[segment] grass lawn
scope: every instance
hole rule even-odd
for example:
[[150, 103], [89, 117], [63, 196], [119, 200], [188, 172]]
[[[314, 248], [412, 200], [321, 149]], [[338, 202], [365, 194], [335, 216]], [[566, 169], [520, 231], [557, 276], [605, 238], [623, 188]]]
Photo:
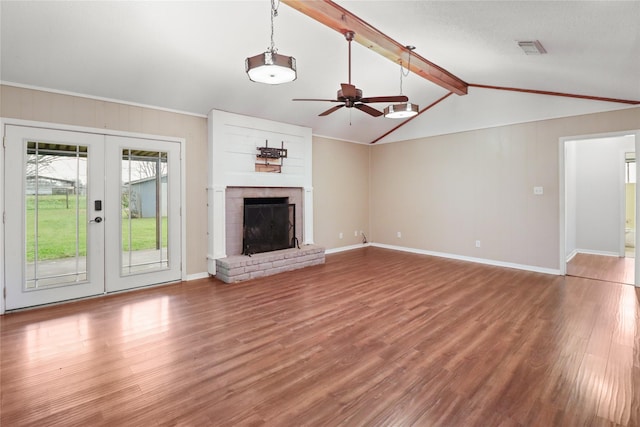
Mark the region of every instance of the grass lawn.
[[[76, 198], [70, 195], [67, 206], [66, 195], [54, 196], [40, 196], [38, 202], [38, 260], [46, 260], [72, 257], [76, 255]], [[156, 218], [135, 218], [130, 220], [125, 217], [122, 221], [122, 246], [124, 251], [129, 251], [129, 221], [131, 228], [131, 246], [132, 250], [156, 249]], [[27, 196], [27, 203], [26, 224], [27, 262], [35, 260], [35, 225], [34, 221], [35, 211], [35, 196]], [[79, 198], [78, 251], [80, 256], [86, 256], [86, 228], [87, 224], [86, 209], [86, 200], [84, 196]], [[163, 246], [166, 247], [167, 237], [167, 217], [162, 217], [162, 238]]]

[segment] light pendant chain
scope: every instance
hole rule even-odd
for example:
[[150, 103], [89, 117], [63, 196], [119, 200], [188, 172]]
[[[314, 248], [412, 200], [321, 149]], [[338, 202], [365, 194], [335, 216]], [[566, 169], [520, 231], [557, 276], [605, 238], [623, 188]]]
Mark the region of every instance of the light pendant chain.
[[270, 39], [271, 41], [271, 45], [269, 51], [273, 53], [277, 53], [277, 48], [275, 48], [274, 37], [274, 18], [278, 16], [278, 14], [279, 0], [278, 1], [278, 6], [276, 6], [276, 4], [275, 0], [271, 0], [271, 35]]
[[402, 60], [401, 58], [399, 59], [400, 67], [400, 95], [403, 95], [403, 77], [408, 77], [410, 70], [411, 55], [412, 51], [416, 48], [413, 46], [406, 46], [406, 47], [409, 51], [408, 65], [407, 67], [406, 74], [403, 68], [402, 64]]

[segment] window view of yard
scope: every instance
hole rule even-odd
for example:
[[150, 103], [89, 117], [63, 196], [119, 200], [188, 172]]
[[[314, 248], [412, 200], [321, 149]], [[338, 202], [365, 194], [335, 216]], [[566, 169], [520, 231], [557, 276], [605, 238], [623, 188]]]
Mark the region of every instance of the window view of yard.
[[[37, 242], [38, 260], [50, 260], [76, 256], [76, 249], [79, 256], [86, 256], [86, 231], [88, 226], [86, 212], [87, 203], [85, 196], [65, 195], [40, 195], [37, 200], [38, 214], [37, 232], [38, 236]], [[128, 218], [128, 209], [123, 209], [122, 228], [122, 251], [129, 251], [129, 230], [131, 230], [131, 250], [135, 251], [150, 249], [156, 249], [156, 217], [144, 218]], [[36, 248], [34, 236], [36, 231], [35, 216], [36, 196], [26, 196], [26, 248], [27, 262], [34, 262]], [[162, 219], [162, 246], [166, 248], [167, 238], [167, 219], [165, 215]], [[78, 214], [78, 223], [76, 223], [76, 201], [79, 205]], [[78, 238], [76, 248], [76, 234]]]

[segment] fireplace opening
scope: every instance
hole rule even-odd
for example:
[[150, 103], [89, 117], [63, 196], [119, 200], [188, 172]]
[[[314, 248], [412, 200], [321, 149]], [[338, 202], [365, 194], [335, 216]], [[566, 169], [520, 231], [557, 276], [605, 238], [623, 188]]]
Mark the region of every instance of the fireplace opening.
[[295, 224], [295, 204], [290, 204], [287, 197], [276, 197], [274, 198], [244, 198], [243, 232], [243, 254], [248, 255], [296, 247]]

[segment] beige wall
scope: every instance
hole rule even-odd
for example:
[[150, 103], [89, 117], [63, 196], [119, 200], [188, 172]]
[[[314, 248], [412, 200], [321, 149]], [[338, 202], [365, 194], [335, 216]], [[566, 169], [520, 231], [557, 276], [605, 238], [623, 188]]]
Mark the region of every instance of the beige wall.
[[205, 118], [110, 102], [2, 85], [0, 89], [0, 117], [88, 127], [183, 138], [186, 140], [186, 210], [187, 274], [199, 274], [207, 271], [206, 255], [207, 251], [207, 211], [206, 202], [207, 170], [207, 122]]
[[[315, 243], [328, 249], [332, 249], [360, 244], [363, 240], [359, 233], [362, 230], [369, 238], [369, 146], [344, 142], [320, 137], [313, 137], [313, 190], [314, 218], [314, 237]], [[339, 233], [343, 233], [343, 238], [339, 239]], [[358, 235], [354, 237], [354, 231], [358, 231]]]
[[[378, 243], [551, 269], [559, 269], [559, 137], [587, 135], [640, 128], [640, 108], [623, 110], [513, 125], [374, 146], [371, 155], [371, 240]], [[533, 186], [544, 186], [544, 196], [533, 196]], [[475, 248], [475, 240], [481, 240], [481, 248]], [[396, 237], [399, 230], [402, 238]]]
[[[314, 235], [316, 243], [330, 249], [361, 244], [362, 236], [354, 236], [354, 231], [364, 231], [371, 242], [553, 269], [559, 268], [559, 177], [558, 150], [560, 137], [586, 135], [640, 128], [640, 108], [506, 126], [389, 144], [367, 146], [313, 136]], [[207, 124], [204, 118], [103, 101], [6, 86], [1, 86], [0, 113], [2, 117], [178, 137], [186, 139], [187, 233], [187, 274], [206, 273], [207, 235], [206, 187], [207, 183]], [[544, 196], [533, 196], [533, 186], [544, 186]], [[475, 248], [475, 240], [481, 240], [481, 248]]]

